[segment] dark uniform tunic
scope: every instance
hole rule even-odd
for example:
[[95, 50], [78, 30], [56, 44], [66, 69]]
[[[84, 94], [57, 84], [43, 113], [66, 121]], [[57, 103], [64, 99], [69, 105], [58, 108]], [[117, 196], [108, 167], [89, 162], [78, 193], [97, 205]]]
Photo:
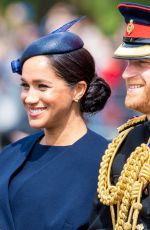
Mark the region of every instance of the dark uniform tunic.
[[[114, 161], [112, 165], [111, 174], [111, 179], [113, 184], [116, 184], [123, 168], [124, 164], [125, 164], [127, 159], [137, 146], [139, 146], [143, 143], [147, 143], [150, 136], [150, 121], [146, 121], [141, 124], [137, 125], [135, 128], [130, 131], [128, 135], [123, 142], [115, 157]], [[105, 206], [99, 202], [100, 201], [96, 198], [94, 202], [93, 212], [92, 212], [90, 228], [89, 226], [88, 230], [112, 230], [113, 228], [111, 222], [110, 208], [109, 206]], [[142, 198], [142, 204], [143, 206], [141, 211], [140, 212], [138, 220], [138, 224], [143, 224], [144, 228], [144, 230], [149, 230], [150, 228], [150, 186], [149, 184], [147, 192], [148, 191], [147, 195], [143, 193]]]

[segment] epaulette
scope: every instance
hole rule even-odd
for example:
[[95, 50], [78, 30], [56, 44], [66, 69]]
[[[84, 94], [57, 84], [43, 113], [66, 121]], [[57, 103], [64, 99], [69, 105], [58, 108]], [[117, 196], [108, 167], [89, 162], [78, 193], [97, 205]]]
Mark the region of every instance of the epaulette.
[[117, 129], [119, 133], [131, 127], [144, 122], [146, 119], [146, 115], [141, 115], [143, 116], [134, 117], [130, 119], [125, 123], [117, 128]]

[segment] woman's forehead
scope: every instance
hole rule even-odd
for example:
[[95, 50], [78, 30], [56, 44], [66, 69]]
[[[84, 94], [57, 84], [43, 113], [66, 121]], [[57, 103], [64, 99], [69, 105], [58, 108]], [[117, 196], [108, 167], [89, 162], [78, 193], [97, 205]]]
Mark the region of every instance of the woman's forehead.
[[40, 55], [42, 56], [35, 56], [28, 59], [27, 59], [23, 65], [22, 74], [23, 75], [24, 73], [29, 71], [30, 72], [36, 72], [41, 70], [43, 71], [47, 69], [47, 70], [49, 69], [50, 71], [51, 67], [51, 64], [49, 60], [46, 56]]

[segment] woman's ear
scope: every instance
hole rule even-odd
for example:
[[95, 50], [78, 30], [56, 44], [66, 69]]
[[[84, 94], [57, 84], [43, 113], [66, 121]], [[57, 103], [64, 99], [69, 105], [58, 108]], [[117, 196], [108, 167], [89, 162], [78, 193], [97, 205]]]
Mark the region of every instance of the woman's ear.
[[87, 87], [87, 83], [84, 81], [79, 81], [76, 85], [74, 89], [74, 96], [73, 100], [77, 102], [82, 98], [86, 91]]

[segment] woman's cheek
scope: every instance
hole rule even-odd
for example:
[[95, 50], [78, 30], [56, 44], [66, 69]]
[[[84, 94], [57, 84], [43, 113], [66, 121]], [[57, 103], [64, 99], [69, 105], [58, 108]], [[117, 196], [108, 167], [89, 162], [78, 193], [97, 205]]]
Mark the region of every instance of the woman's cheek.
[[25, 102], [26, 94], [22, 92], [21, 93], [20, 97], [23, 104], [25, 104]]

